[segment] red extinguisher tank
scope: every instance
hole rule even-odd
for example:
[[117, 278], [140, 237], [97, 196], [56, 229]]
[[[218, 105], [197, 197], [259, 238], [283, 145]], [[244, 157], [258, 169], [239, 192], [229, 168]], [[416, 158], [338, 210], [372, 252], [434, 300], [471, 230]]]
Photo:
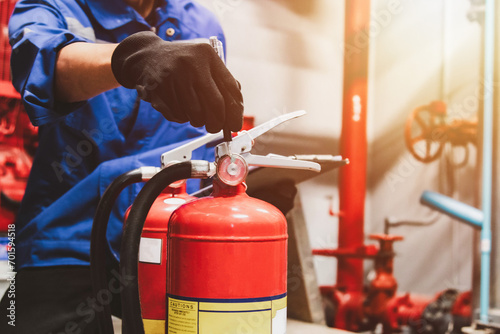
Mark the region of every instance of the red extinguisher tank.
[[247, 186], [243, 183], [231, 187], [215, 179], [212, 196], [193, 201], [178, 208], [172, 215], [169, 223], [168, 240], [167, 310], [168, 321], [167, 328], [169, 334], [201, 333], [232, 334], [236, 333], [281, 334], [286, 332], [287, 243], [287, 227], [285, 217], [277, 208], [263, 201], [249, 197], [245, 192]]
[[[181, 181], [166, 188], [163, 192], [154, 202], [149, 212], [145, 222], [141, 238], [138, 268], [138, 280], [142, 314], [145, 331], [148, 334], [165, 334], [166, 310], [166, 282], [167, 260], [167, 234], [168, 222], [173, 211], [183, 204], [184, 204], [196, 198], [187, 194], [185, 181]], [[125, 219], [127, 219], [130, 209], [125, 213]]]

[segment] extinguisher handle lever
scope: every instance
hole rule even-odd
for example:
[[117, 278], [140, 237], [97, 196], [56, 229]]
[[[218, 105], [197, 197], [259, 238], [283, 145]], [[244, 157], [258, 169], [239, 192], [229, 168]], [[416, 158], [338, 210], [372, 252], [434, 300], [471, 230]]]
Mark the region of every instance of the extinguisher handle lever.
[[207, 134], [203, 136], [197, 138], [193, 140], [186, 144], [182, 145], [163, 154], [162, 154], [161, 158], [162, 168], [174, 163], [181, 162], [190, 161], [192, 157], [192, 152], [196, 149], [200, 147], [209, 143], [219, 141], [223, 139], [223, 135], [222, 131], [215, 134]]
[[[281, 115], [250, 130], [241, 132], [229, 142], [225, 141], [216, 146], [216, 160], [215, 165], [206, 161], [207, 166], [204, 165], [199, 176], [208, 177], [212, 176], [216, 169], [218, 177], [228, 184], [236, 184], [242, 182], [246, 176], [248, 170], [248, 166], [269, 167], [295, 169], [307, 170], [319, 172], [321, 168], [320, 164], [312, 161], [305, 161], [295, 157], [287, 157], [275, 155], [262, 156], [258, 155], [252, 155], [250, 152], [254, 144], [254, 139], [283, 123], [294, 118], [302, 116], [306, 114], [304, 110], [300, 110], [286, 114]], [[162, 169], [175, 163], [191, 161], [192, 157], [192, 152], [196, 149], [208, 143], [222, 140], [224, 136], [222, 131], [216, 134], [209, 134], [195, 139], [170, 151], [161, 155]]]
[[254, 139], [283, 123], [292, 119], [302, 116], [306, 114], [306, 110], [298, 110], [285, 114], [281, 115], [270, 120], [266, 122], [247, 131], [251, 138]]
[[219, 144], [216, 148], [216, 160], [224, 156], [224, 155], [239, 154], [250, 152], [254, 144], [254, 140], [258, 137], [279, 125], [289, 120], [302, 116], [307, 113], [303, 110], [296, 111], [281, 115], [266, 122], [247, 131], [242, 131], [230, 142], [226, 142]]
[[242, 131], [234, 138], [232, 143], [230, 144], [232, 153], [239, 154], [245, 153], [250, 151], [253, 146], [255, 139], [265, 133], [287, 121], [304, 115], [307, 113], [303, 110], [299, 110], [297, 111], [291, 112], [274, 118], [266, 122], [247, 131]]
[[271, 154], [267, 156], [253, 155], [249, 153], [241, 154], [249, 166], [268, 167], [282, 168], [293, 169], [308, 170], [317, 172], [321, 172], [321, 165], [315, 162], [299, 160], [293, 157], [288, 157]]
[[[223, 142], [216, 147], [217, 157], [221, 157], [224, 155], [248, 153], [252, 148], [254, 143], [254, 139], [267, 132], [273, 128], [289, 120], [306, 114], [304, 110], [299, 110], [279, 116], [250, 130], [241, 132], [230, 142]], [[192, 152], [198, 148], [206, 144], [219, 141], [223, 139], [223, 131], [215, 134], [207, 134], [169, 151], [161, 155], [162, 169], [173, 163], [188, 161], [192, 160]]]
[[307, 112], [300, 110], [279, 116], [250, 130], [241, 132], [230, 142], [224, 142], [216, 146], [216, 158], [215, 163], [217, 166], [217, 177], [224, 183], [228, 185], [235, 185], [243, 182], [248, 172], [248, 166], [269, 167], [307, 170], [319, 172], [322, 168], [317, 162], [299, 160], [294, 157], [287, 157], [275, 155], [262, 156], [258, 155], [252, 155], [250, 152], [254, 144], [254, 139], [281, 124], [287, 121], [297, 117], [303, 116]]

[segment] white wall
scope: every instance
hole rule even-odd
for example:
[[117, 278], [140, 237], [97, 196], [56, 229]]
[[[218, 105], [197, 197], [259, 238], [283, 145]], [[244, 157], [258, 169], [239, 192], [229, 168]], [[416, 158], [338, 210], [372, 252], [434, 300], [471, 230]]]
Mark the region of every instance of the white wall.
[[[419, 204], [419, 195], [426, 189], [437, 191], [456, 198], [470, 204], [474, 204], [475, 188], [475, 147], [470, 147], [471, 157], [467, 166], [454, 171], [447, 168], [446, 156], [430, 164], [423, 164], [415, 160], [405, 147], [403, 129], [408, 115], [416, 106], [425, 105], [434, 100], [443, 100], [449, 105], [448, 112], [456, 118], [469, 119], [475, 115], [478, 105], [475, 91], [479, 85], [481, 30], [479, 24], [468, 21], [466, 14], [470, 6], [469, 0], [413, 0], [401, 1], [401, 13], [393, 17], [391, 23], [374, 38], [371, 51], [369, 126], [370, 143], [368, 208], [366, 212], [366, 233], [382, 232], [384, 219], [389, 216], [405, 220], [435, 221], [434, 225], [427, 227], [399, 227], [391, 232], [405, 236], [405, 241], [396, 244], [397, 257], [395, 263], [395, 273], [401, 289], [421, 293], [432, 293], [447, 288], [469, 289], [471, 285], [472, 255], [472, 229], [442, 215], [437, 215]], [[374, 14], [383, 10], [388, 0], [372, 1]], [[455, 158], [460, 159], [458, 151]]]
[[[424, 189], [439, 191], [471, 204], [474, 200], [474, 153], [468, 166], [452, 173], [446, 171], [444, 158], [431, 164], [421, 164], [411, 157], [404, 145], [403, 128], [408, 114], [416, 107], [437, 99], [446, 100], [456, 117], [472, 117], [478, 107], [473, 94], [479, 83], [480, 25], [468, 21], [466, 15], [470, 2], [466, 0], [372, 0], [373, 32], [370, 42], [370, 76], [368, 133], [369, 137], [369, 165], [365, 234], [382, 232], [384, 219], [389, 216], [399, 219], [425, 220], [434, 217], [433, 213], [419, 204], [419, 196]], [[308, 115], [278, 129], [274, 134], [262, 139], [257, 148], [257, 153], [323, 153], [338, 154], [338, 140], [340, 133], [342, 98], [344, 0], [199, 0], [203, 4], [213, 10], [220, 19], [227, 37], [228, 67], [242, 84], [247, 114], [254, 115], [258, 124], [278, 114], [299, 109], [307, 109]], [[463, 290], [470, 288], [472, 249], [471, 229], [440, 215], [435, 224], [426, 228], [402, 227], [392, 231], [407, 238], [396, 245], [397, 256], [395, 272], [402, 290], [431, 294], [448, 287], [457, 287]], [[300, 186], [312, 247], [336, 247], [338, 220], [327, 212], [332, 204], [335, 210], [338, 205], [337, 174], [332, 172]], [[335, 260], [316, 257], [319, 284], [333, 284], [335, 280]], [[390, 3], [399, 2], [398, 13], [384, 18], [384, 13]], [[455, 191], [451, 188], [450, 175], [455, 179]]]
[[214, 11], [221, 21], [226, 34], [228, 66], [236, 78], [241, 82], [244, 95], [246, 113], [256, 116], [256, 122], [261, 123], [278, 114], [304, 108], [310, 114], [299, 121], [288, 124], [283, 132], [313, 136], [321, 135], [338, 137], [340, 130], [338, 116], [341, 110], [342, 66], [341, 48], [343, 36], [343, 1], [336, 0], [306, 1], [272, 0], [205, 0], [200, 2]]

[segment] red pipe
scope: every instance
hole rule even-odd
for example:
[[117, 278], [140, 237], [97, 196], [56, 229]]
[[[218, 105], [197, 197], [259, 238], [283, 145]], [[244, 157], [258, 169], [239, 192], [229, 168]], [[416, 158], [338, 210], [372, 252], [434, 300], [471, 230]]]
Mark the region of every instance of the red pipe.
[[[370, 0], [350, 0], [345, 2], [345, 38], [344, 71], [343, 114], [340, 148], [342, 156], [350, 160], [350, 164], [340, 169], [339, 174], [340, 213], [339, 222], [339, 235], [338, 239], [340, 249], [354, 249], [363, 247], [364, 241], [364, 206], [366, 186], [367, 147], [366, 124], [367, 114], [369, 35], [370, 13]], [[338, 258], [337, 286], [352, 292], [361, 292], [363, 288], [363, 260], [354, 258]]]

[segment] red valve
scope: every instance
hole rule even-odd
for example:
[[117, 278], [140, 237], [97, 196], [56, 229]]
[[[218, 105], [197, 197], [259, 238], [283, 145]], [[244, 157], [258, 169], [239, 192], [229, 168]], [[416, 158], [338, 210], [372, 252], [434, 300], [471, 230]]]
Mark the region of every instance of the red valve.
[[422, 162], [427, 163], [431, 162], [438, 158], [442, 151], [444, 146], [443, 140], [445, 129], [446, 103], [439, 101], [435, 101], [427, 105], [416, 108], [410, 115], [407, 120], [405, 128], [405, 140], [408, 149], [415, 159]]

